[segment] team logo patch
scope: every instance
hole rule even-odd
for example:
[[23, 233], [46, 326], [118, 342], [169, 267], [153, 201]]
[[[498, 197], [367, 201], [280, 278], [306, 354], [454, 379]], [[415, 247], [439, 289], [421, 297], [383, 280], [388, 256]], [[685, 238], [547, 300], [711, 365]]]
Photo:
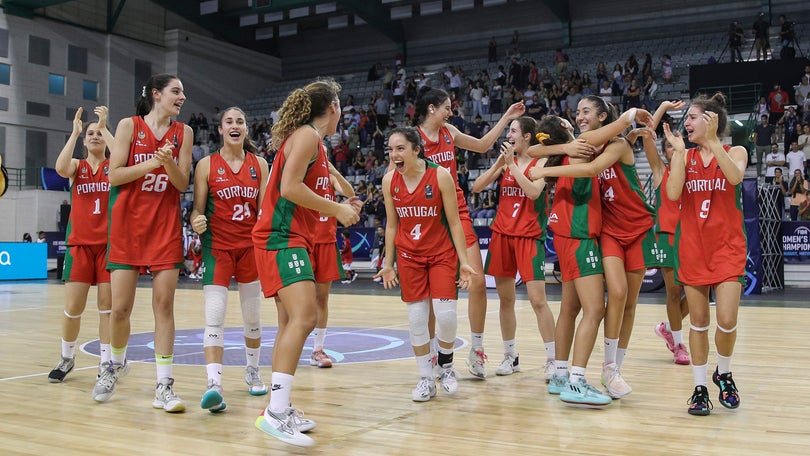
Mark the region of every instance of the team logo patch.
[[445, 141], [447, 145], [451, 144], [451, 141], [449, 136], [445, 134], [443, 136]]
[[254, 167], [251, 166], [249, 169], [250, 176], [252, 180], [257, 180], [257, 174]]
[[426, 185], [425, 186], [425, 198], [427, 199], [431, 199], [433, 198], [433, 194], [432, 185], [428, 185], [430, 184]]
[[399, 188], [397, 185], [394, 189], [394, 193], [398, 193], [397, 194], [399, 193]]
[[143, 131], [139, 131], [137, 136], [138, 136], [139, 139], [144, 139], [145, 137], [145, 133]]
[[178, 142], [176, 133], [175, 135], [174, 133], [172, 142], [175, 148], [179, 147], [178, 146]]
[[696, 164], [696, 160], [692, 159], [690, 162], [690, 165], [695, 166]]
[[104, 174], [107, 175], [108, 175], [109, 169], [106, 165], [103, 169]]
[[217, 172], [219, 173], [217, 174], [224, 175], [225, 173], [225, 171], [223, 167], [219, 167]]

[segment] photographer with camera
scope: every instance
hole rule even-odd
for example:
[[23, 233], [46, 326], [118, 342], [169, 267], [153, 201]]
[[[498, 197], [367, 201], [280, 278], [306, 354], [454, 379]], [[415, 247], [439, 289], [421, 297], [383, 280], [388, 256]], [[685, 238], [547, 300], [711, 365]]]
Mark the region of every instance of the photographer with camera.
[[780, 59], [795, 58], [795, 49], [793, 46], [795, 39], [794, 23], [787, 20], [785, 15], [780, 15], [779, 20], [781, 25], [780, 34], [781, 49], [780, 54]]
[[769, 37], [769, 30], [770, 24], [765, 17], [765, 13], [760, 12], [757, 19], [752, 26], [752, 30], [754, 34], [757, 60], [760, 60], [760, 55], [762, 55], [762, 60], [768, 60], [768, 51], [770, 50]]
[[728, 35], [728, 43], [727, 45], [730, 50], [731, 56], [731, 63], [742, 62], [743, 60], [741, 53], [741, 48], [744, 35], [743, 29], [737, 21], [733, 21], [729, 26]]

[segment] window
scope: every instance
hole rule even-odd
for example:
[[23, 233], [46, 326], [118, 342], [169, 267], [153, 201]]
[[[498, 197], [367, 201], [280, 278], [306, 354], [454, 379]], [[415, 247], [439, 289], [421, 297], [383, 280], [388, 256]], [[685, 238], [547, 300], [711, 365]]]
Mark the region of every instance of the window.
[[29, 63], [50, 66], [50, 40], [32, 35], [33, 36], [29, 36]]
[[98, 82], [87, 80], [83, 80], [83, 99], [93, 101], [97, 101], [98, 97]]
[[0, 84], [5, 85], [10, 85], [10, 76], [11, 68], [10, 64], [0, 63]]
[[53, 74], [49, 74], [49, 94], [64, 95], [65, 93], [65, 78], [63, 75]]
[[87, 73], [88, 59], [88, 52], [86, 48], [70, 45], [68, 45], [68, 70], [85, 74]]

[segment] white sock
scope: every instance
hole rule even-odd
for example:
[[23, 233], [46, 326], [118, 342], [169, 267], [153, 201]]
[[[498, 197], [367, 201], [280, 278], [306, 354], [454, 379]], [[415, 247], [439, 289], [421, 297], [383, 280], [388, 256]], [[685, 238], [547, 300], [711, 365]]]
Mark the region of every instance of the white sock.
[[618, 339], [614, 339], [604, 338], [605, 355], [604, 356], [605, 364], [615, 363], [616, 361], [618, 345]]
[[680, 344], [683, 344], [683, 334], [682, 330], [677, 330], [679, 331], [671, 331], [673, 338], [674, 343], [676, 346]]
[[627, 349], [625, 348], [618, 348], [617, 350], [616, 359], [616, 363], [619, 368], [621, 368], [623, 364], [624, 359], [626, 355]]
[[109, 362], [111, 358], [111, 355], [110, 344], [106, 344], [100, 343], [100, 352], [101, 362], [104, 363]]
[[207, 376], [209, 382], [213, 381], [214, 384], [221, 385], [222, 383], [222, 363], [210, 363], [206, 365]]
[[71, 359], [75, 357], [75, 353], [76, 341], [69, 342], [62, 339], [62, 357]]
[[155, 353], [156, 365], [156, 373], [158, 382], [163, 378], [173, 378], [172, 374], [173, 362], [173, 354], [165, 355]]
[[261, 347], [255, 348], [250, 348], [246, 346], [245, 348], [246, 358], [246, 365], [258, 368], [260, 356]]
[[724, 356], [717, 354], [718, 362], [718, 373], [723, 374], [731, 372], [731, 357]]
[[504, 349], [504, 353], [507, 355], [515, 356], [517, 355], [515, 338], [510, 340], [504, 340], [503, 343]]
[[665, 324], [666, 329], [671, 332], [672, 332], [671, 326], [669, 321], [666, 321]]
[[546, 357], [548, 361], [549, 360], [553, 361], [555, 358], [556, 345], [555, 342], [548, 342], [544, 344], [545, 346]]
[[277, 372], [272, 372], [271, 379], [271, 395], [268, 409], [275, 414], [282, 414], [290, 405], [290, 401], [291, 389], [294, 378], [293, 375]]
[[694, 381], [696, 386], [707, 386], [707, 363], [699, 366], [693, 364], [693, 373]]
[[472, 347], [478, 348], [483, 347], [483, 333], [477, 333], [473, 332], [472, 334], [471, 332], [471, 343]]
[[324, 345], [326, 334], [326, 328], [316, 328], [313, 330], [314, 340], [315, 338], [314, 345], [314, 349], [322, 349]]
[[435, 335], [430, 341], [430, 353], [437, 354], [439, 348], [438, 339]]
[[420, 356], [416, 356], [416, 361], [420, 375], [420, 377], [427, 378], [432, 378], [432, 361], [431, 363], [432, 356], [429, 352], [428, 354]]
[[585, 378], [586, 368], [584, 367], [572, 366], [570, 374], [570, 383], [577, 383], [581, 380], [586, 382], [587, 380]]
[[569, 375], [569, 363], [567, 360], [563, 361], [559, 360], [555, 360], [555, 365], [556, 375], [560, 377], [565, 377]]

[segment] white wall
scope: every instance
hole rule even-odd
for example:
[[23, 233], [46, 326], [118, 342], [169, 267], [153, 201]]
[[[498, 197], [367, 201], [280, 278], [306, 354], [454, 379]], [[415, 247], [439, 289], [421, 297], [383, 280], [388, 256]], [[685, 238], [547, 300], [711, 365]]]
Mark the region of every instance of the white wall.
[[10, 242], [21, 241], [24, 233], [29, 232], [35, 240], [37, 231], [58, 231], [58, 213], [63, 200], [70, 200], [69, 192], [37, 190], [25, 190], [21, 191], [9, 190], [0, 200], [0, 242]]

